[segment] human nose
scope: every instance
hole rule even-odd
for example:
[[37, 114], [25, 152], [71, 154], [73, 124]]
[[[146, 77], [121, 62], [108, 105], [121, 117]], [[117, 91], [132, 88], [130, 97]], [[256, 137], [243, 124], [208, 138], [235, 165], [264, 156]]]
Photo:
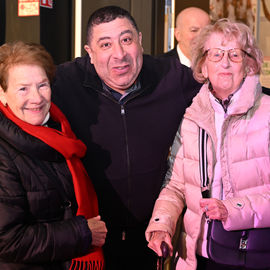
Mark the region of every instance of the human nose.
[[40, 103], [42, 100], [43, 99], [41, 94], [38, 88], [37, 87], [33, 87], [31, 90], [31, 101], [34, 103]]
[[229, 52], [228, 51], [224, 51], [223, 56], [221, 60], [222, 64], [222, 66], [226, 68], [226, 67], [230, 66]]
[[125, 55], [125, 51], [122, 45], [120, 44], [122, 43], [117, 43], [116, 45], [115, 43], [114, 50], [114, 57], [116, 58], [120, 58], [120, 59], [124, 57]]

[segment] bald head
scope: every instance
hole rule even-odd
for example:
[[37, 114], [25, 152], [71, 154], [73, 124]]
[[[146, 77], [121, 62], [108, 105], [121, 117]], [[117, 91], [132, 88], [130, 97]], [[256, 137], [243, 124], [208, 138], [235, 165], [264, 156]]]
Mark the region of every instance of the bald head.
[[210, 18], [208, 14], [203, 10], [199, 8], [195, 7], [190, 7], [181, 11], [178, 15], [176, 19], [175, 37], [178, 43], [181, 50], [187, 58], [191, 59], [190, 44], [193, 39], [198, 35], [201, 29], [205, 26], [210, 23]]

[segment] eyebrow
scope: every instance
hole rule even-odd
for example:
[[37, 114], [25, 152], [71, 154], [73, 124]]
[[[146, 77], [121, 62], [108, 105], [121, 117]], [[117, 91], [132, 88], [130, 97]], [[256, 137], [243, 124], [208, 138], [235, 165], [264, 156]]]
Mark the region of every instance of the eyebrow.
[[189, 29], [200, 29], [200, 27], [196, 26], [190, 26]]
[[[15, 85], [18, 86], [28, 86], [32, 84], [30, 81], [30, 83], [26, 82], [19, 82]], [[42, 80], [38, 82], [38, 84], [46, 82], [50, 82], [48, 78], [46, 78], [42, 79]]]
[[[120, 33], [120, 37], [121, 36], [128, 33], [132, 34], [134, 33], [130, 30], [128, 29], [123, 31]], [[112, 38], [109, 36], [104, 36], [106, 37], [102, 37], [97, 40], [97, 42], [98, 42], [105, 40], [110, 39]]]

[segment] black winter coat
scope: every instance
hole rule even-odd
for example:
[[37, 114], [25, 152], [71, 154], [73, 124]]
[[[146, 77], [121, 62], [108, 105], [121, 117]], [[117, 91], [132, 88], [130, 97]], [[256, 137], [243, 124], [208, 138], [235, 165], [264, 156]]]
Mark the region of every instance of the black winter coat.
[[98, 196], [101, 217], [105, 222], [109, 232], [113, 230], [121, 230], [126, 231], [139, 228], [144, 229], [150, 218], [155, 200], [158, 196], [167, 168], [167, 159], [169, 150], [186, 108], [190, 104], [192, 99], [201, 86], [194, 80], [190, 69], [180, 64], [178, 60], [171, 58], [156, 59], [150, 56], [144, 56], [142, 69], [140, 75], [141, 89], [130, 94], [119, 103], [110, 92], [103, 90], [102, 83], [97, 74], [87, 55], [70, 62], [58, 66], [55, 83], [53, 85], [52, 95], [53, 101], [57, 104], [67, 117], [74, 132], [87, 146], [87, 154], [83, 161], [93, 183]]
[[177, 51], [177, 47], [176, 47], [171, 50], [167, 52], [162, 54], [162, 55], [159, 56], [161, 57], [174, 57], [174, 58], [179, 60], [178, 52]]
[[19, 270], [23, 269], [32, 270], [41, 270], [68, 269], [69, 259], [86, 254], [89, 250], [91, 242], [91, 233], [88, 228], [86, 219], [82, 217], [75, 217], [77, 206], [73, 188], [72, 178], [63, 156], [41, 141], [23, 131], [0, 112], [0, 270]]

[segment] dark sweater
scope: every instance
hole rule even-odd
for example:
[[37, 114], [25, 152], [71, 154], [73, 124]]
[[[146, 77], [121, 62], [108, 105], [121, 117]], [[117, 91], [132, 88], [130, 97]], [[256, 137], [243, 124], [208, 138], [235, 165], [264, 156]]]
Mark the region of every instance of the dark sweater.
[[167, 159], [169, 150], [185, 110], [201, 86], [194, 80], [190, 69], [182, 65], [176, 59], [155, 59], [149, 56], [144, 56], [143, 65], [140, 75], [141, 81], [141, 89], [130, 94], [122, 104], [115, 100], [111, 93], [103, 90], [102, 84], [92, 64], [90, 64], [89, 57], [85, 56], [59, 66], [56, 75], [56, 80], [53, 86], [53, 100], [65, 114], [70, 122], [74, 133], [87, 145], [88, 151], [84, 160], [84, 164], [94, 184], [98, 197], [100, 208], [100, 214], [105, 221], [109, 230], [113, 228], [125, 230], [129, 228], [145, 227], [150, 218], [154, 203], [159, 193], [167, 167]]

